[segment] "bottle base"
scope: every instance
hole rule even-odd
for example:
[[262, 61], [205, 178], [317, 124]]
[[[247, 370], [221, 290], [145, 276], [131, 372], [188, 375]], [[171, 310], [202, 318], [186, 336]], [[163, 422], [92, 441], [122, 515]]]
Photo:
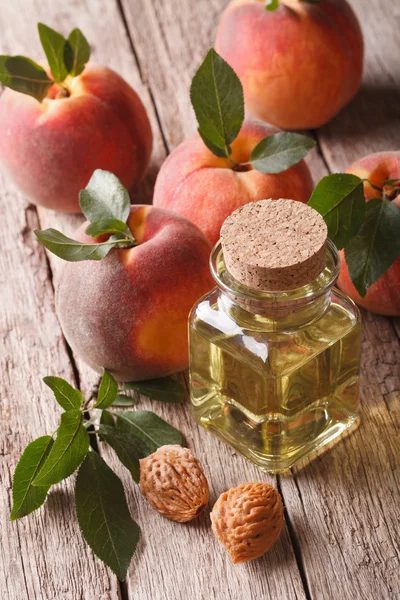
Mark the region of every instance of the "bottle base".
[[242, 444], [239, 436], [235, 435], [236, 432], [227, 428], [221, 428], [221, 423], [215, 419], [215, 415], [211, 418], [203, 413], [203, 416], [194, 415], [199, 424], [254, 464], [263, 471], [273, 474], [283, 473], [295, 465], [297, 466], [304, 458], [312, 459], [320, 455], [327, 450], [331, 448], [345, 436], [353, 432], [358, 426], [360, 422], [359, 415], [355, 414], [340, 421], [333, 419], [326, 413], [325, 427], [321, 430], [319, 434], [307, 443], [298, 447], [285, 452], [275, 452], [274, 454], [263, 451], [256, 450], [250, 446]]

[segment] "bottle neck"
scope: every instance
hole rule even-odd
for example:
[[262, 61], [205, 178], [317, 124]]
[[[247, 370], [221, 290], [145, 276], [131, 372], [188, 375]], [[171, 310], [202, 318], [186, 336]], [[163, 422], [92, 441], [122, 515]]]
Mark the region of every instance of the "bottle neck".
[[210, 260], [211, 271], [220, 293], [219, 301], [221, 309], [229, 313], [234, 320], [245, 327], [267, 331], [292, 331], [311, 323], [319, 318], [327, 309], [331, 302], [331, 290], [338, 276], [340, 265], [340, 261], [338, 253], [332, 242], [328, 241], [326, 261], [326, 266], [316, 279], [301, 288], [285, 291], [272, 291], [250, 288], [232, 278], [226, 268], [220, 242], [215, 246], [212, 252]]

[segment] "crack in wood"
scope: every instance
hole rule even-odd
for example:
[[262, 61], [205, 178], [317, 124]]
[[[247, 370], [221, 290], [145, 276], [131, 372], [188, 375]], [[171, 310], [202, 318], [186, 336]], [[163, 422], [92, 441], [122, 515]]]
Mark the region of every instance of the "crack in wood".
[[[276, 479], [277, 488], [282, 498], [284, 509], [285, 521], [291, 542], [297, 566], [303, 587], [306, 600], [313, 600], [310, 591], [303, 559], [300, 543], [292, 523], [288, 509], [285, 503], [285, 499], [281, 484], [281, 476], [277, 474]], [[304, 506], [301, 494], [294, 475], [293, 474], [293, 479], [297, 488], [303, 509], [304, 511]]]
[[136, 63], [140, 78], [143, 84], [147, 86], [148, 84], [144, 77], [142, 68], [130, 34], [128, 25], [125, 13], [122, 5], [121, 0], [115, 0], [118, 12], [121, 18], [125, 31], [126, 36], [131, 50]]
[[150, 85], [148, 85], [148, 89], [152, 103], [155, 113], [156, 118], [159, 128], [163, 143], [164, 148], [167, 155], [170, 154], [171, 150], [167, 141], [166, 137], [161, 121], [160, 115], [158, 110], [157, 107], [154, 95]]
[[[23, 554], [21, 552], [20, 557], [22, 570], [24, 583], [28, 600], [29, 600], [29, 591], [26, 574]], [[20, 536], [19, 527], [17, 524], [16, 528], [16, 532], [18, 541], [18, 546], [21, 547], [21, 543]]]
[[320, 141], [317, 130], [313, 130], [309, 132], [313, 135], [313, 136], [317, 143], [317, 150], [320, 157], [328, 173], [332, 172], [329, 166], [327, 159], [324, 154], [321, 142]]
[[165, 151], [167, 155], [170, 153], [170, 149], [166, 139], [165, 133], [162, 126], [160, 116], [152, 89], [149, 81], [144, 77], [143, 70], [141, 66], [138, 54], [136, 51], [132, 37], [130, 33], [129, 27], [123, 6], [121, 0], [115, 0], [117, 8], [121, 18], [129, 44], [143, 85], [147, 87], [156, 118]]
[[121, 600], [131, 600], [129, 595], [128, 586], [126, 581], [120, 581], [119, 584], [119, 591]]
[[[67, 341], [65, 337], [60, 324], [60, 329], [62, 334], [62, 338], [64, 343], [65, 349], [69, 359], [73, 373], [76, 387], [80, 390], [80, 376], [74, 356], [72, 350]], [[54, 299], [55, 297], [55, 288], [53, 275], [53, 271], [46, 251], [44, 251], [45, 258], [49, 281], [52, 287]], [[38, 223], [38, 228], [41, 229], [41, 224], [40, 217], [36, 208], [34, 207]]]

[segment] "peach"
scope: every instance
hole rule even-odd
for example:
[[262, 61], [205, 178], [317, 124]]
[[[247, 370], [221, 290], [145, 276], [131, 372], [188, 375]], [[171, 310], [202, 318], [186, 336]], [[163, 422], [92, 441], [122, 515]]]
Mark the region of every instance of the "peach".
[[[364, 298], [360, 297], [351, 281], [345, 259], [344, 252], [341, 250], [341, 268], [338, 280], [338, 286], [359, 305], [372, 312], [385, 315], [400, 316], [400, 257], [396, 260], [383, 276], [378, 279], [368, 290]], [[346, 172], [354, 174], [363, 179], [367, 179], [374, 185], [381, 188], [384, 181], [388, 179], [400, 179], [400, 150], [390, 152], [381, 152], [370, 155], [354, 163], [347, 168]], [[381, 193], [365, 182], [364, 189], [366, 201], [378, 197], [382, 197]], [[400, 209], [400, 193], [397, 189], [397, 197], [392, 200]]]
[[135, 91], [116, 73], [108, 68], [89, 64], [79, 76], [73, 78], [69, 76], [66, 81], [69, 93], [66, 97], [59, 93], [59, 88], [55, 83], [49, 90], [47, 97], [40, 103], [30, 96], [8, 89], [4, 91], [0, 99], [0, 160], [6, 171], [17, 186], [34, 203], [65, 212], [80, 212], [78, 199], [79, 191], [86, 186], [94, 170], [99, 168], [113, 172], [128, 190], [142, 178], [150, 159], [152, 144], [152, 132], [145, 108]]
[[358, 21], [349, 4], [344, 0], [329, 0], [316, 4], [299, 0], [282, 0], [278, 9], [272, 13], [266, 10], [264, 0], [232, 0], [225, 10], [217, 33], [216, 50], [233, 68], [243, 84], [246, 109], [250, 116], [262, 119], [284, 129], [306, 129], [319, 127], [328, 121], [351, 100], [359, 86], [362, 74], [363, 56], [363, 39]]
[[[216, 157], [205, 145], [198, 134], [182, 143], [171, 153], [162, 166], [156, 181], [153, 203], [158, 206], [173, 210], [192, 220], [203, 232], [213, 244], [218, 241], [221, 226], [225, 219], [237, 208], [250, 202], [268, 198], [291, 198], [307, 203], [313, 189], [313, 183], [308, 167], [303, 161], [279, 174], [264, 174], [249, 167], [243, 172], [234, 170], [232, 164], [228, 159]], [[232, 145], [232, 159], [237, 162], [247, 162], [254, 147], [264, 138], [277, 132], [275, 128], [260, 122], [245, 120], [238, 136]]]
[[[65, 262], [56, 293], [56, 310], [65, 336], [73, 351], [95, 370], [106, 368], [120, 381], [130, 381], [161, 377], [186, 368], [188, 361], [187, 330], [188, 314], [195, 301], [214, 286], [208, 265], [210, 245], [198, 228], [184, 217], [162, 209], [149, 206], [138, 205], [131, 207], [128, 225], [139, 244], [135, 248], [124, 250], [112, 249], [102, 261]], [[84, 233], [87, 222], [77, 231], [76, 239], [86, 242], [94, 241]]]

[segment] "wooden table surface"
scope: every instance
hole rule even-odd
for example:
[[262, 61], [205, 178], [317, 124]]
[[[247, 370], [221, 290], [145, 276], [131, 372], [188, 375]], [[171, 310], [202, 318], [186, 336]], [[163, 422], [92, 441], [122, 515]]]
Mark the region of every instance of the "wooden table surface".
[[[364, 313], [361, 392], [361, 427], [324, 454], [281, 477], [266, 476], [194, 423], [188, 400], [183, 408], [142, 400], [140, 407], [149, 407], [179, 428], [205, 467], [211, 486], [211, 506], [222, 491], [247, 480], [272, 481], [280, 490], [284, 500], [286, 525], [275, 547], [262, 559], [234, 567], [211, 533], [208, 513], [189, 525], [174, 524], [158, 516], [144, 500], [126, 470], [102, 447], [101, 452], [122, 478], [133, 517], [140, 523], [143, 534], [125, 582], [121, 585], [111, 571], [96, 559], [83, 540], [74, 514], [72, 477], [52, 491], [44, 508], [17, 522], [9, 522], [12, 474], [22, 449], [34, 438], [53, 430], [60, 413], [40, 378], [51, 373], [67, 378], [87, 392], [99, 378], [71, 353], [64, 340], [54, 310], [54, 291], [60, 260], [47, 256], [32, 232], [36, 228], [56, 227], [71, 234], [81, 219], [77, 216], [67, 216], [30, 205], [0, 174], [2, 223], [0, 229], [1, 327], [0, 538], [0, 596], [2, 600], [106, 599], [165, 600], [296, 600], [382, 600], [400, 598], [399, 539], [399, 397], [400, 321]], [[149, 201], [157, 171], [167, 153], [196, 129], [188, 91], [191, 78], [214, 40], [217, 23], [226, 0], [45, 0], [11, 0], [1, 3], [0, 52], [43, 58], [35, 25], [40, 20], [66, 34], [75, 26], [80, 27], [92, 45], [92, 58], [115, 69], [138, 91], [148, 110], [154, 134], [154, 152], [146, 180], [137, 192], [137, 201]], [[327, 125], [317, 131], [318, 146], [308, 160], [316, 181], [326, 173], [340, 171], [355, 159], [376, 151], [400, 149], [400, 3], [386, 0], [350, 0], [361, 21], [366, 43], [365, 72], [361, 89], [352, 103]]]

